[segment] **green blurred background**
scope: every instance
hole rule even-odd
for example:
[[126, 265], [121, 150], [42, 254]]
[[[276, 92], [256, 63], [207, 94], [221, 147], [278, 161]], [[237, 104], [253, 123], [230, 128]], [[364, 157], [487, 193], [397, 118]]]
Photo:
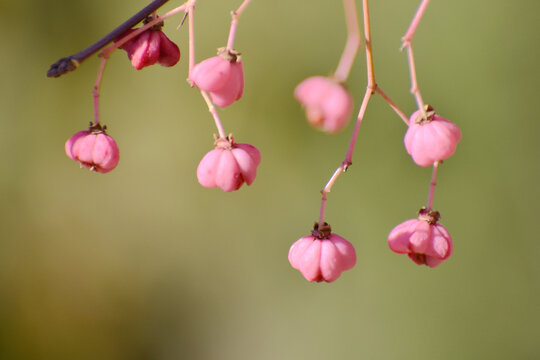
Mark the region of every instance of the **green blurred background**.
[[[332, 73], [339, 59], [346, 36], [341, 2], [317, 0], [253, 0], [240, 21], [236, 48], [243, 53], [247, 89], [241, 102], [220, 111], [227, 132], [233, 132], [238, 141], [257, 145], [263, 158], [255, 183], [232, 194], [199, 186], [195, 173], [198, 162], [212, 146], [213, 122], [199, 93], [187, 85], [187, 27], [175, 31], [181, 15], [166, 23], [165, 30], [182, 49], [183, 61], [170, 70], [156, 65], [138, 72], [131, 67], [124, 52], [112, 55], [102, 86], [102, 119], [121, 148], [121, 163], [111, 174], [101, 175], [82, 170], [64, 154], [64, 141], [92, 121], [92, 88], [100, 60], [92, 57], [73, 73], [54, 80], [44, 76], [50, 64], [89, 45], [147, 4], [146, 0], [46, 1], [0, 1], [2, 42], [0, 104], [0, 359], [152, 360], [199, 359], [540, 359], [540, 280], [538, 216], [540, 161], [538, 101], [539, 1], [432, 1], [414, 39], [420, 86], [426, 101], [461, 128], [464, 136], [455, 155], [441, 166], [434, 205], [454, 240], [455, 254], [437, 269], [422, 267], [390, 251], [385, 238], [394, 225], [413, 217], [426, 199], [431, 169], [416, 167], [403, 148], [404, 125], [378, 95], [369, 104], [350, 171], [339, 179], [328, 199], [327, 218], [335, 232], [351, 241], [357, 249], [357, 266], [332, 284], [309, 284], [286, 260], [290, 244], [308, 233], [319, 212], [320, 190], [344, 156], [352, 126], [334, 137], [310, 129], [291, 92], [307, 76]], [[420, 0], [371, 1], [371, 13], [375, 68], [379, 85], [407, 113], [414, 111], [405, 54], [399, 52], [400, 41]], [[241, 1], [199, 0], [196, 16], [197, 62], [215, 54], [215, 49], [226, 44], [230, 13]], [[357, 110], [366, 85], [364, 53], [360, 52], [348, 82]]]

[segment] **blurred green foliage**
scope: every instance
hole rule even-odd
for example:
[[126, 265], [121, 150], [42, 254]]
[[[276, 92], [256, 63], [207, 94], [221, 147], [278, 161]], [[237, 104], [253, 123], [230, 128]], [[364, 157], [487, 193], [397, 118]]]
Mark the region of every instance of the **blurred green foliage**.
[[[288, 248], [296, 239], [307, 234], [318, 215], [321, 188], [343, 158], [353, 126], [333, 137], [310, 129], [292, 95], [293, 87], [309, 75], [332, 73], [338, 61], [346, 36], [340, 1], [252, 1], [240, 21], [236, 47], [244, 56], [246, 94], [240, 102], [220, 112], [226, 129], [239, 141], [258, 145], [263, 158], [255, 184], [232, 194], [200, 187], [194, 174], [199, 160], [212, 147], [214, 125], [199, 94], [187, 85], [187, 27], [175, 32], [180, 16], [166, 22], [165, 31], [180, 45], [184, 58], [172, 70], [156, 66], [138, 72], [131, 68], [124, 53], [113, 54], [102, 84], [102, 118], [122, 150], [119, 168], [106, 175], [88, 173], [64, 155], [63, 141], [92, 121], [92, 89], [99, 61], [92, 57], [74, 73], [53, 80], [45, 77], [49, 64], [94, 42], [147, 3], [143, 1], [3, 1], [0, 106], [0, 359], [110, 360], [229, 359], [540, 359], [540, 237], [537, 230], [540, 122], [535, 104], [539, 93], [538, 1], [432, 1], [414, 39], [420, 86], [426, 101], [461, 128], [464, 136], [455, 155], [441, 166], [434, 204], [455, 241], [455, 255], [436, 269], [421, 267], [387, 249], [386, 236], [395, 225], [411, 217], [426, 202], [430, 170], [415, 166], [403, 148], [404, 124], [378, 96], [369, 104], [350, 171], [340, 179], [329, 196], [327, 217], [335, 232], [351, 241], [357, 249], [358, 265], [333, 284], [309, 284], [287, 263]], [[408, 113], [414, 110], [404, 53], [399, 53], [400, 40], [420, 2], [416, 0], [370, 1], [376, 78], [383, 90]], [[197, 61], [210, 56], [226, 42], [230, 12], [240, 1], [199, 0], [196, 16]], [[365, 87], [365, 57], [360, 51], [348, 84], [358, 106]]]

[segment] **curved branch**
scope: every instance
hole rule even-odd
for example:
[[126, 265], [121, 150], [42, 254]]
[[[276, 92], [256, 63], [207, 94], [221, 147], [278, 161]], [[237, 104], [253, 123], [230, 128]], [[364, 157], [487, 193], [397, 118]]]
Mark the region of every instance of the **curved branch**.
[[145, 19], [149, 15], [165, 4], [168, 0], [154, 0], [154, 1], [126, 21], [104, 37], [80, 52], [70, 56], [59, 59], [56, 63], [52, 64], [47, 73], [47, 77], [58, 77], [76, 69], [82, 62], [122, 35], [127, 31]]

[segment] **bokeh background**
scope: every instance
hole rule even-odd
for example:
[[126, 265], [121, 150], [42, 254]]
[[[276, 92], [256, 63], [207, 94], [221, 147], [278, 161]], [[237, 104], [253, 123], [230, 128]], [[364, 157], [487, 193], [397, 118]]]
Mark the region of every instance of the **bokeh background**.
[[[413, 217], [427, 199], [430, 169], [417, 167], [406, 154], [401, 140], [407, 128], [378, 95], [369, 104], [350, 171], [339, 179], [328, 199], [327, 219], [335, 231], [356, 245], [358, 264], [332, 284], [310, 284], [287, 262], [288, 247], [298, 238], [308, 234], [319, 213], [320, 190], [343, 158], [353, 126], [333, 137], [310, 129], [291, 92], [307, 76], [331, 74], [339, 59], [346, 36], [341, 2], [317, 0], [253, 0], [240, 21], [236, 46], [243, 54], [247, 87], [242, 101], [220, 111], [227, 132], [260, 148], [263, 158], [255, 184], [232, 193], [200, 187], [194, 174], [199, 161], [212, 146], [213, 122], [199, 93], [187, 85], [187, 26], [176, 32], [181, 15], [166, 23], [165, 30], [181, 47], [184, 59], [172, 69], [155, 66], [136, 72], [123, 52], [113, 54], [102, 84], [102, 119], [120, 146], [121, 162], [112, 173], [101, 175], [82, 170], [64, 154], [64, 141], [92, 120], [92, 88], [100, 60], [92, 57], [75, 72], [54, 80], [44, 76], [50, 64], [89, 45], [148, 3], [144, 0], [48, 1], [0, 1], [2, 42], [0, 100], [0, 360], [41, 359], [102, 360], [245, 359], [540, 359], [540, 236], [538, 230], [540, 155], [538, 106], [540, 7], [539, 1], [432, 1], [414, 39], [419, 81], [425, 99], [443, 116], [459, 125], [464, 135], [455, 155], [441, 166], [434, 204], [456, 244], [453, 256], [436, 269], [421, 267], [390, 251], [385, 238], [394, 225]], [[414, 111], [405, 54], [399, 52], [400, 41], [420, 1], [416, 0], [371, 1], [371, 15], [376, 77], [380, 86], [407, 113]], [[241, 1], [199, 0], [196, 16], [197, 61], [213, 55], [226, 42], [230, 15]], [[366, 85], [365, 57], [360, 51], [348, 84], [358, 107]]]

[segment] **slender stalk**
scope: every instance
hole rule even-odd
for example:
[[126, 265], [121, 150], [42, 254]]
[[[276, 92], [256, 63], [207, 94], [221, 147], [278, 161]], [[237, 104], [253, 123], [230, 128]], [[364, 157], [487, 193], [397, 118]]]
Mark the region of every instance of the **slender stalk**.
[[433, 200], [434, 196], [434, 192], [436, 184], [437, 172], [439, 164], [437, 160], [433, 165], [432, 177], [431, 179], [429, 192], [427, 206], [427, 211], [432, 210]]
[[350, 142], [348, 148], [345, 159], [344, 161], [349, 164], [352, 164], [352, 158], [360, 126], [364, 117], [366, 109], [372, 94], [372, 90], [368, 87], [366, 90], [357, 119]]
[[374, 70], [372, 49], [371, 38], [371, 34], [369, 16], [368, 0], [363, 0], [363, 11], [364, 27], [364, 31], [366, 51], [366, 55], [368, 82], [368, 88], [374, 90], [376, 86], [375, 75]]
[[319, 219], [319, 227], [324, 223], [325, 208], [327, 200], [327, 195], [331, 190], [340, 174], [346, 171], [352, 164], [352, 158], [360, 126], [364, 117], [370, 99], [377, 87], [375, 80], [371, 44], [371, 38], [369, 18], [368, 0], [363, 0], [363, 13], [364, 27], [366, 50], [368, 81], [367, 87], [351, 138], [344, 161], [340, 165], [335, 171], [326, 185], [321, 191], [322, 197], [320, 214]]
[[422, 17], [430, 1], [431, 0], [422, 0], [422, 1], [414, 16], [408, 29], [406, 33], [402, 38], [403, 42], [403, 47], [405, 47], [407, 43], [413, 42], [412, 41], [412, 39], [414, 35]]
[[345, 158], [345, 159], [335, 171], [330, 179], [321, 192], [322, 196], [321, 207], [319, 221], [319, 227], [324, 223], [324, 219], [325, 209], [327, 199], [327, 195], [331, 190], [334, 184], [341, 173], [347, 171], [348, 167], [352, 165], [352, 157], [358, 134], [359, 129], [366, 111], [367, 105], [372, 94], [372, 90], [366, 87], [366, 92], [361, 106], [353, 134], [351, 138]]
[[94, 111], [94, 124], [97, 124], [96, 125], [100, 123], [99, 114], [99, 92], [101, 84], [102, 78], [105, 68], [105, 66], [107, 62], [107, 58], [102, 58], [98, 72], [97, 78], [93, 89]]
[[423, 16], [428, 5], [430, 0], [422, 0], [422, 1], [414, 16], [412, 21], [405, 35], [403, 36], [402, 41], [403, 41], [401, 49], [407, 49], [407, 53], [411, 83], [411, 92], [415, 98], [418, 108], [422, 113], [423, 118], [426, 119], [427, 115], [425, 105], [418, 86], [416, 70], [414, 57], [412, 45], [412, 40], [418, 26]]
[[353, 63], [361, 43], [357, 12], [355, 0], [343, 0], [344, 6], [348, 35], [345, 47], [336, 71], [334, 74], [335, 79], [340, 82], [345, 82], [349, 75]]
[[426, 119], [427, 115], [425, 105], [419, 89], [418, 87], [416, 71], [413, 51], [411, 42], [406, 46], [407, 50], [410, 76], [411, 80], [411, 92], [414, 96], [419, 110], [421, 110], [423, 118]]
[[409, 121], [405, 113], [387, 96], [377, 84], [376, 90], [377, 94], [378, 92], [389, 105], [408, 126], [409, 122]]
[[332, 187], [341, 173], [345, 171], [346, 171], [346, 164], [342, 163], [335, 171], [323, 190], [321, 191], [322, 195], [322, 199], [321, 204], [319, 220], [319, 229], [324, 223], [325, 208], [327, 199], [327, 195], [331, 190]]
[[244, 0], [242, 4], [240, 6], [236, 11], [231, 12], [232, 19], [229, 34], [227, 43], [226, 50], [233, 50], [234, 48], [234, 44], [236, 33], [238, 22], [238, 20], [241, 14], [245, 9], [251, 0]]
[[322, 191], [322, 196], [320, 212], [319, 218], [318, 222], [319, 228], [324, 224], [325, 212], [326, 203], [327, 197], [327, 193], [323, 192]]
[[188, 81], [193, 88], [194, 83], [191, 79], [191, 73], [195, 64], [195, 55], [194, 32], [194, 4], [187, 8], [188, 14], [188, 19], [189, 23], [188, 32], [188, 47], [189, 51], [188, 74]]
[[100, 50], [108, 44], [116, 39], [137, 24], [143, 20], [149, 15], [165, 4], [168, 0], [154, 0], [148, 5], [104, 37], [80, 52], [60, 59], [49, 68], [47, 75], [49, 77], [58, 77], [77, 68], [83, 61]]
[[225, 139], [226, 137], [225, 132], [218, 114], [216, 109], [209, 96], [205, 91], [201, 90], [200, 89], [201, 94], [203, 97], [208, 107], [209, 112], [211, 113], [214, 119], [219, 135], [219, 137]]

